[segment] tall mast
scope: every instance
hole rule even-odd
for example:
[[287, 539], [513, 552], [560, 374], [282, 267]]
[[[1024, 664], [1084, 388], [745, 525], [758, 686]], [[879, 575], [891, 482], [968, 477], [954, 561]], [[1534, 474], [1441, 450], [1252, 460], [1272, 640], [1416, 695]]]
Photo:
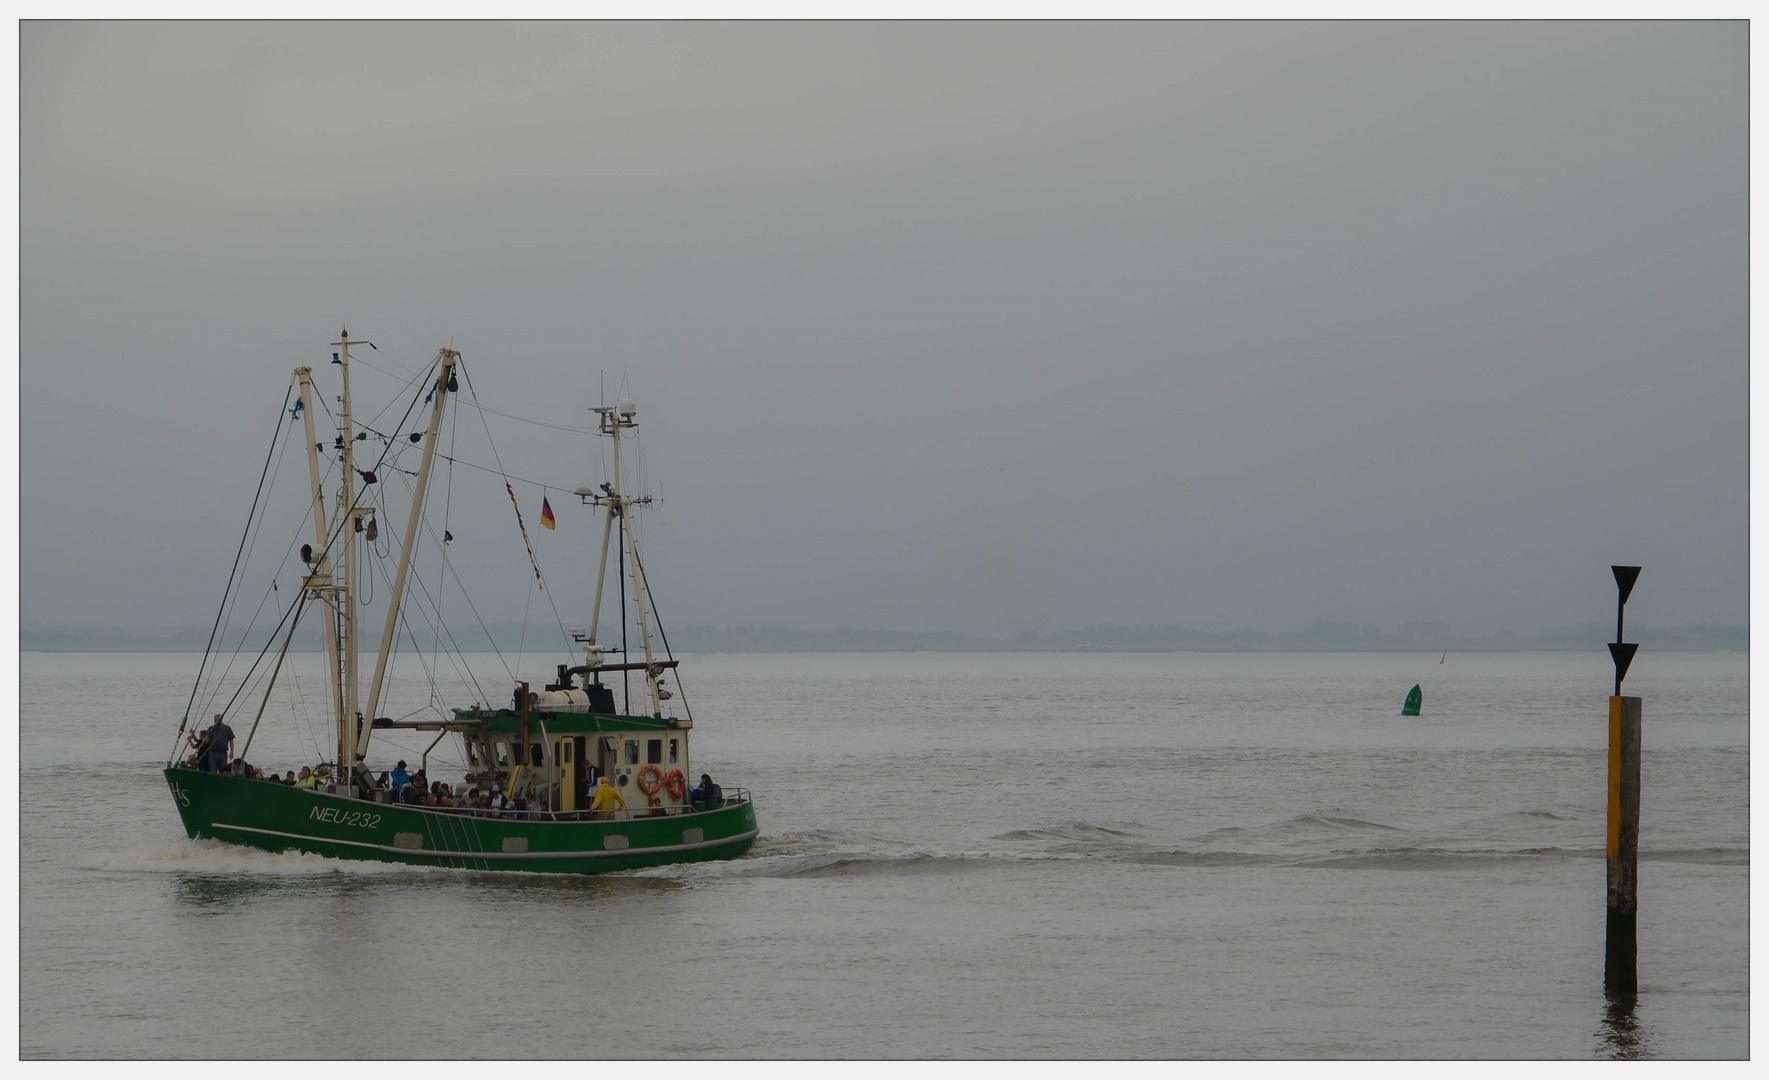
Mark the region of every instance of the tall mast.
[[378, 710], [388, 660], [395, 633], [405, 583], [416, 538], [422, 519], [422, 511], [445, 402], [459, 352], [444, 347], [439, 353], [433, 366], [439, 368], [433, 391], [434, 404], [426, 432], [424, 449], [417, 476], [399, 563], [393, 582], [373, 679], [370, 686], [368, 720], [356, 737], [355, 754], [358, 758], [365, 756], [373, 727], [373, 719]]
[[329, 534], [319, 457], [320, 444], [316, 440], [314, 413], [317, 401], [310, 367], [302, 366], [294, 371], [300, 383], [312, 496], [316, 544], [309, 566], [310, 573], [303, 583], [326, 605], [329, 616], [325, 621], [323, 633], [329, 671], [335, 673], [327, 679], [332, 695], [332, 711], [335, 718], [339, 711], [338, 685], [335, 675], [339, 668], [339, 645], [336, 614], [337, 598], [329, 547]]
[[[604, 575], [609, 534], [617, 517], [621, 526], [623, 544], [630, 564], [641, 639], [646, 661], [645, 677], [654, 716], [662, 716], [662, 696], [658, 682], [660, 672], [654, 663], [642, 569], [636, 555], [636, 542], [633, 536], [631, 506], [650, 505], [651, 497], [630, 498], [623, 495], [621, 485], [621, 443], [623, 431], [636, 428], [636, 408], [630, 399], [623, 399], [617, 407], [599, 406], [591, 409], [598, 414], [601, 433], [612, 438], [614, 447], [612, 483], [603, 484], [603, 495], [587, 497], [592, 504], [606, 504], [609, 508], [609, 517], [605, 528], [602, 561]], [[603, 580], [599, 575], [597, 603], [593, 618], [599, 616]], [[596, 643], [593, 622], [590, 644]]]
[[[618, 515], [617, 510], [611, 505], [606, 516], [598, 574], [596, 580], [596, 592], [594, 605], [592, 609], [588, 644], [592, 647], [596, 646], [600, 612], [603, 598], [606, 573], [606, 568], [612, 530]], [[579, 494], [595, 498], [594, 493], [585, 488], [579, 490]]]
[[345, 328], [337, 345], [341, 351], [333, 359], [342, 366], [343, 393], [340, 398], [339, 424], [342, 474], [334, 523], [342, 525], [342, 544], [338, 553], [344, 565], [344, 585], [337, 607], [341, 660], [337, 673], [340, 705], [337, 736], [338, 756], [334, 782], [351, 783], [355, 737], [352, 728], [359, 714], [358, 645], [355, 604], [357, 580], [356, 536], [363, 511], [355, 507], [354, 431], [351, 411], [349, 339]]

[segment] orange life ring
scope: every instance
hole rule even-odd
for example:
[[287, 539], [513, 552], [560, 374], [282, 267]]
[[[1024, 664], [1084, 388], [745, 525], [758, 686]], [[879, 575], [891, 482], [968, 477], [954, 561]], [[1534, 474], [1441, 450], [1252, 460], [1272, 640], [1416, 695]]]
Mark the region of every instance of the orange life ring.
[[681, 799], [686, 790], [686, 778], [680, 768], [671, 771], [665, 780], [666, 788], [670, 797]]
[[637, 784], [640, 790], [648, 796], [656, 793], [663, 785], [664, 781], [662, 772], [654, 765], [647, 765], [638, 773]]

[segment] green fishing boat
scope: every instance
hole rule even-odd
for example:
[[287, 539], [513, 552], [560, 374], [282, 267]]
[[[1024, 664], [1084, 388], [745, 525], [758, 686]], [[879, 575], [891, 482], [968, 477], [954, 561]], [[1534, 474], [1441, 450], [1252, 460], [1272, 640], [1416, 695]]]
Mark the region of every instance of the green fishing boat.
[[[431, 707], [415, 718], [378, 717], [418, 536], [434, 533], [423, 513], [446, 402], [459, 390], [460, 353], [445, 347], [417, 377], [407, 418], [429, 411], [423, 431], [377, 432], [384, 449], [370, 469], [359, 469], [355, 454], [372, 432], [357, 430], [350, 403], [351, 344], [347, 331], [334, 346], [343, 386], [335, 421], [336, 495], [328, 508], [313, 406], [318, 401], [311, 367], [296, 368], [284, 406], [288, 423], [304, 425], [315, 543], [301, 545], [300, 589], [265, 648], [239, 684], [264, 691], [243, 741], [229, 721], [218, 740], [191, 729], [189, 706], [164, 775], [188, 836], [283, 852], [477, 870], [596, 873], [741, 856], [759, 832], [749, 791], [694, 780], [690, 756], [691, 714], [665, 715], [681, 692], [676, 658], [654, 650], [655, 611], [632, 529], [633, 510], [652, 501], [622, 492], [621, 442], [638, 427], [632, 401], [594, 407], [598, 433], [613, 443], [612, 478], [597, 489], [576, 489], [582, 503], [606, 512], [589, 630], [562, 628], [583, 663], [559, 665], [541, 690], [517, 682], [506, 706]], [[303, 615], [318, 621], [327, 661], [329, 720], [336, 736], [329, 759], [311, 763], [296, 784], [257, 778], [245, 761]], [[382, 527], [386, 501], [363, 497], [379, 470], [404, 470], [398, 462], [421, 446], [412, 496], [372, 676], [364, 687], [359, 677], [358, 584]], [[412, 782], [404, 763], [374, 765], [376, 732], [434, 733]], [[615, 545], [623, 614], [619, 646], [597, 640], [611, 545]], [[611, 675], [641, 677], [648, 714], [616, 709]], [[429, 779], [430, 753], [451, 738], [461, 782]], [[642, 660], [627, 661], [626, 582], [630, 579]], [[196, 682], [201, 688], [215, 642], [213, 634]], [[236, 598], [232, 576], [222, 611]], [[543, 521], [551, 527], [551, 508], [543, 500]]]

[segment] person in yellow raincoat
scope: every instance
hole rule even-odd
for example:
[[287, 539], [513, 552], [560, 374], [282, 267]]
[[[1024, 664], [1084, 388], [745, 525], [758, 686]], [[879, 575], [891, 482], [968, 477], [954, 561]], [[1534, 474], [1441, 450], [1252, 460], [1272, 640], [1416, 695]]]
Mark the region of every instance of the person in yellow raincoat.
[[626, 806], [624, 796], [609, 781], [608, 777], [604, 775], [600, 779], [590, 808], [592, 820], [606, 820], [617, 806], [623, 810]]

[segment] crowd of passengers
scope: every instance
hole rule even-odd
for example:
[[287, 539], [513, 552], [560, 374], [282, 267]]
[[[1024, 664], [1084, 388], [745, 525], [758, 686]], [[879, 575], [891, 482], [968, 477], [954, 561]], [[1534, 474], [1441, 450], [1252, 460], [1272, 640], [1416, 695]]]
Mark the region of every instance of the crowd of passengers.
[[[408, 774], [406, 761], [400, 760], [395, 767], [375, 778], [376, 787], [391, 794], [388, 801], [445, 810], [477, 817], [555, 820], [555, 815], [541, 799], [531, 803], [521, 795], [506, 797], [504, 791], [509, 779], [500, 773], [495, 781], [466, 789], [452, 788], [441, 781], [428, 781], [423, 770]], [[322, 778], [306, 766], [281, 776], [232, 757], [234, 735], [218, 713], [211, 727], [188, 738], [193, 752], [185, 763], [193, 768], [312, 790]], [[600, 776], [589, 811], [592, 819], [608, 818], [615, 809], [626, 809], [625, 797], [605, 776]], [[723, 803], [723, 789], [704, 773], [699, 784], [689, 792], [689, 801], [696, 811], [715, 808]]]

